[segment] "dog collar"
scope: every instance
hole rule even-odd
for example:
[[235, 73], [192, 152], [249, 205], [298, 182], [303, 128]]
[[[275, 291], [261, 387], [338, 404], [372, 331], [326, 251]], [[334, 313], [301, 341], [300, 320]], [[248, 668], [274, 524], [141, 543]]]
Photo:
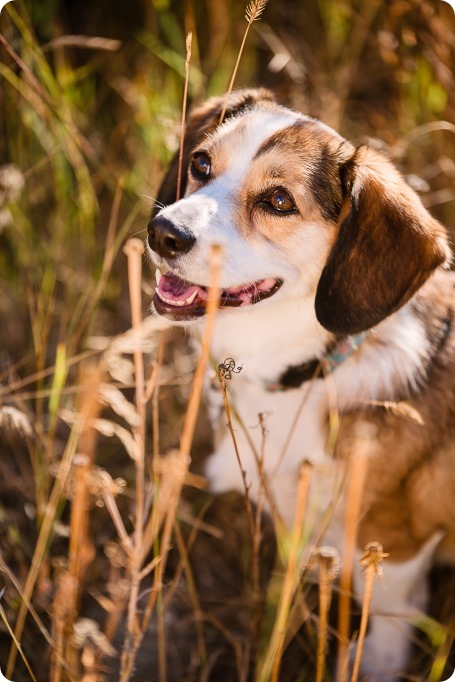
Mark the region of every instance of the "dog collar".
[[277, 382], [267, 382], [266, 386], [268, 391], [282, 391], [300, 387], [305, 382], [321, 378], [332, 373], [347, 359], [358, 349], [368, 334], [368, 332], [364, 332], [359, 334], [346, 337], [338, 340], [322, 358], [315, 358], [299, 365], [288, 367], [285, 371], [279, 378]]

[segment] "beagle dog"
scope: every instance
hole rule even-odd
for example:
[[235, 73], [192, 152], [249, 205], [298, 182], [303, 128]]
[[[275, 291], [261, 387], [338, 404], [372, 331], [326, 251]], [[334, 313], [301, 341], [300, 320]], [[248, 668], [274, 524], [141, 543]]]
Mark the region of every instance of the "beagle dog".
[[[405, 671], [411, 647], [412, 625], [426, 605], [426, 574], [435, 560], [455, 561], [455, 390], [454, 275], [446, 270], [451, 258], [445, 228], [431, 216], [392, 164], [381, 154], [366, 146], [356, 147], [322, 122], [279, 105], [269, 90], [243, 90], [209, 101], [189, 115], [183, 151], [182, 198], [176, 201], [178, 158], [173, 160], [161, 187], [154, 215], [148, 226], [148, 250], [160, 273], [153, 303], [155, 311], [198, 335], [204, 322], [208, 295], [211, 246], [222, 245], [221, 292], [211, 350], [216, 365], [230, 357], [242, 369], [229, 383], [229, 399], [238, 418], [235, 435], [251, 496], [257, 496], [265, 479], [281, 517], [293, 523], [299, 465], [305, 460], [314, 464], [304, 526], [312, 541], [341, 548], [347, 470], [360, 421], [375, 433], [368, 449], [367, 468], [357, 536], [359, 557], [367, 543], [378, 540], [389, 555], [384, 565], [384, 578], [376, 583], [372, 599], [370, 626], [362, 658], [362, 673], [369, 680], [396, 681]], [[245, 490], [218, 392], [208, 389], [217, 431], [216, 450], [207, 462], [206, 473], [213, 491]], [[354, 569], [353, 589], [358, 601], [362, 601], [363, 577], [360, 568]], [[260, 413], [265, 416], [266, 442], [257, 421]], [[263, 448], [263, 472], [258, 469], [257, 452]]]

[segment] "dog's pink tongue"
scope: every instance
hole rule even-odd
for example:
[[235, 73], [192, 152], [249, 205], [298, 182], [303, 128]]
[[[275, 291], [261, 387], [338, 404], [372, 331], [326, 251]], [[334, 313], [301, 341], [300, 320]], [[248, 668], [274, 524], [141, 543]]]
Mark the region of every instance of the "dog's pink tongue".
[[182, 301], [188, 299], [195, 291], [199, 291], [200, 287], [191, 284], [181, 279], [175, 274], [170, 273], [161, 275], [158, 287], [158, 292], [164, 295], [167, 300]]

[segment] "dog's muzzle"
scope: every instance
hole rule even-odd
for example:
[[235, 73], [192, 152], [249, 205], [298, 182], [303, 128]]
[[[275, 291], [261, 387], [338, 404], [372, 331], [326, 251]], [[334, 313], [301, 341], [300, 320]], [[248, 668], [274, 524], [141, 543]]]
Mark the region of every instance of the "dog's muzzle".
[[[197, 319], [206, 313], [208, 298], [208, 286], [197, 282], [190, 282], [177, 273], [178, 265], [173, 263], [178, 257], [186, 254], [192, 249], [196, 242], [196, 237], [189, 231], [176, 226], [173, 222], [164, 216], [158, 215], [148, 223], [148, 244], [151, 250], [164, 259], [166, 271], [159, 275], [153, 301], [155, 310], [160, 314], [179, 322]], [[283, 280], [272, 276], [239, 284], [221, 289], [219, 308], [238, 308], [253, 305], [274, 295], [283, 284]]]
[[196, 238], [190, 233], [178, 228], [168, 219], [162, 216], [156, 216], [148, 225], [148, 244], [152, 251], [156, 252], [160, 257], [168, 259], [173, 259], [180, 255], [188, 253], [196, 242]]

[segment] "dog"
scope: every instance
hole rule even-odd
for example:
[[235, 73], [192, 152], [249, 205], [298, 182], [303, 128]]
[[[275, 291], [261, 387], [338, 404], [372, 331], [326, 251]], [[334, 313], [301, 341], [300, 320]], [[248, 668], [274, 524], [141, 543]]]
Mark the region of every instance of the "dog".
[[[271, 91], [253, 88], [212, 99], [189, 114], [183, 150], [182, 198], [176, 201], [178, 158], [173, 159], [159, 191], [157, 206], [148, 227], [148, 249], [153, 262], [161, 272], [153, 302], [156, 312], [200, 334], [207, 308], [211, 247], [221, 245], [220, 299], [210, 351], [217, 365], [229, 357], [242, 369], [229, 383], [229, 397], [244, 426], [234, 431], [251, 496], [257, 496], [265, 477], [282, 518], [293, 523], [298, 471], [303, 459], [314, 464], [305, 522], [318, 531], [320, 541], [341, 548], [347, 462], [360, 423], [366, 422], [375, 435], [370, 446], [358, 531], [358, 554], [369, 541], [379, 541], [389, 556], [373, 592], [369, 631], [363, 652], [361, 673], [371, 680], [398, 681], [410, 657], [412, 622], [426, 605], [426, 575], [434, 561], [455, 561], [455, 389], [454, 275], [448, 270], [451, 258], [445, 228], [430, 214], [387, 157], [365, 145], [357, 147], [320, 121], [279, 105]], [[205, 469], [213, 492], [245, 488], [218, 392], [207, 389], [217, 428], [216, 448]], [[258, 471], [257, 454], [263, 439], [257, 414], [266, 415], [263, 473]], [[363, 582], [360, 568], [354, 569], [353, 594], [362, 602]], [[341, 420], [334, 448], [330, 444], [334, 412]], [[322, 524], [330, 507], [330, 523]]]

